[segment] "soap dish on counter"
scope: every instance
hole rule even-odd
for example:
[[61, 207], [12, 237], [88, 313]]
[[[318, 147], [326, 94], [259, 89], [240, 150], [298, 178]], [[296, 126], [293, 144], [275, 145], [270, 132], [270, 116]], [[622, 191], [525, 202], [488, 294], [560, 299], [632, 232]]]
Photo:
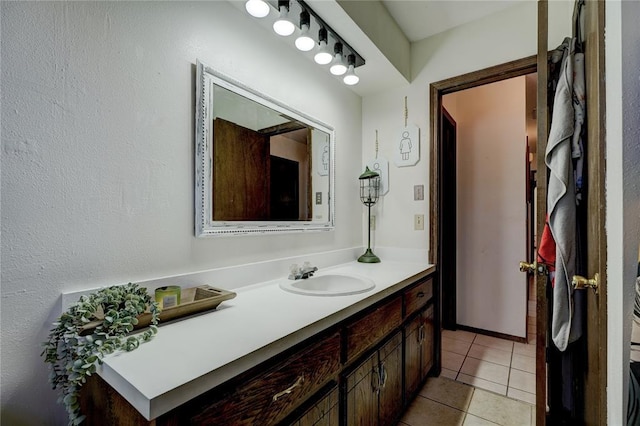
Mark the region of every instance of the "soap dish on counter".
[[[235, 298], [237, 293], [205, 285], [194, 287], [181, 289], [181, 304], [166, 308], [161, 311], [159, 315], [159, 326], [168, 321], [207, 311], [216, 309], [223, 301]], [[134, 330], [142, 328], [150, 325], [152, 317], [151, 312], [146, 312], [137, 317], [139, 323], [134, 326]], [[84, 327], [81, 335], [89, 334], [90, 331], [102, 323], [102, 320], [87, 323]], [[104, 315], [100, 310], [97, 316]]]

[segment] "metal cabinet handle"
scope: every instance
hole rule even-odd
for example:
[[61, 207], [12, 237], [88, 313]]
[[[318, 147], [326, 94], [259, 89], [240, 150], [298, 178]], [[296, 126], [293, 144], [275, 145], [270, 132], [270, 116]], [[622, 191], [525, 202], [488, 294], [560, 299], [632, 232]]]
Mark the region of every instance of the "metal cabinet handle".
[[296, 382], [292, 385], [286, 389], [280, 392], [279, 392], [273, 396], [273, 401], [276, 401], [282, 397], [293, 392], [294, 389], [304, 383], [304, 374], [297, 378]]
[[417, 297], [420, 298], [424, 297], [425, 295], [425, 293], [421, 291], [418, 294], [417, 292]]
[[376, 366], [373, 369], [372, 379], [372, 383], [371, 383], [373, 391], [377, 394], [379, 394], [380, 390], [380, 381], [381, 379], [379, 370]]
[[383, 361], [380, 365], [380, 377], [381, 387], [384, 388], [386, 383], [387, 377], [387, 372]]
[[421, 325], [418, 330], [418, 343], [422, 344], [421, 343], [425, 340], [425, 329], [424, 325]]

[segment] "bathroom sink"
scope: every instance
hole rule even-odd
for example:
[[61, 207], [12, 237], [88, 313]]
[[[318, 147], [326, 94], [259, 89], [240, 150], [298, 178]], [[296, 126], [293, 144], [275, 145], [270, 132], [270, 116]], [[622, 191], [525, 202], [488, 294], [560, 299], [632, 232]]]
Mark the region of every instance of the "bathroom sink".
[[369, 291], [375, 287], [375, 283], [371, 280], [367, 278], [352, 275], [334, 274], [321, 275], [313, 276], [307, 279], [287, 280], [280, 283], [280, 287], [284, 290], [294, 293], [306, 295], [321, 296], [337, 296], [357, 294]]

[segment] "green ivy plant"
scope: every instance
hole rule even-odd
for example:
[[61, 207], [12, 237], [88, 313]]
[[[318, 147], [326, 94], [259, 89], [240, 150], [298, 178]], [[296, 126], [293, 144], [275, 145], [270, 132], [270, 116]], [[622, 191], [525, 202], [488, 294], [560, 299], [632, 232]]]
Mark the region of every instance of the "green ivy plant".
[[[133, 283], [121, 286], [114, 286], [101, 289], [94, 293], [82, 296], [79, 301], [62, 314], [58, 321], [54, 323], [41, 355], [45, 357], [45, 362], [51, 366], [49, 381], [53, 389], [60, 391], [61, 395], [58, 401], [64, 404], [69, 418], [69, 425], [78, 425], [86, 418], [80, 412], [79, 392], [87, 377], [96, 372], [97, 364], [102, 364], [104, 356], [119, 350], [131, 351], [137, 348], [140, 343], [150, 340], [157, 332], [160, 309], [153, 297], [148, 294], [146, 289]], [[148, 310], [152, 313], [151, 325], [144, 332], [134, 335], [130, 335], [138, 321], [137, 316]], [[87, 332], [87, 324], [97, 322], [98, 326]]]

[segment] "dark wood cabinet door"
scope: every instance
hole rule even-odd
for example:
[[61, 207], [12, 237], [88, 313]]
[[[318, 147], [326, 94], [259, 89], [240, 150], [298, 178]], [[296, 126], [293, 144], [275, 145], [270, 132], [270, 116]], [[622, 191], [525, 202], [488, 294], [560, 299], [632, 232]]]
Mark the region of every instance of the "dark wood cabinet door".
[[379, 426], [385, 426], [395, 424], [402, 411], [403, 394], [402, 389], [402, 333], [398, 332], [385, 345], [380, 348], [379, 353], [380, 390], [379, 395]]
[[434, 308], [432, 306], [426, 309], [422, 315], [423, 334], [422, 343], [422, 359], [421, 364], [422, 370], [420, 375], [422, 380], [428, 374], [434, 362]]
[[419, 315], [405, 326], [405, 394], [407, 398], [411, 398], [417, 390], [422, 378], [422, 367], [421, 363], [422, 357], [422, 351], [420, 327], [422, 324], [422, 316]]
[[339, 426], [339, 394], [338, 387], [336, 386], [323, 397], [322, 397], [299, 418], [289, 425], [293, 426]]
[[378, 394], [379, 384], [378, 355], [377, 352], [370, 356], [363, 362], [351, 373], [346, 378], [347, 385], [346, 406], [346, 424], [350, 426], [367, 426], [376, 425], [378, 420]]

